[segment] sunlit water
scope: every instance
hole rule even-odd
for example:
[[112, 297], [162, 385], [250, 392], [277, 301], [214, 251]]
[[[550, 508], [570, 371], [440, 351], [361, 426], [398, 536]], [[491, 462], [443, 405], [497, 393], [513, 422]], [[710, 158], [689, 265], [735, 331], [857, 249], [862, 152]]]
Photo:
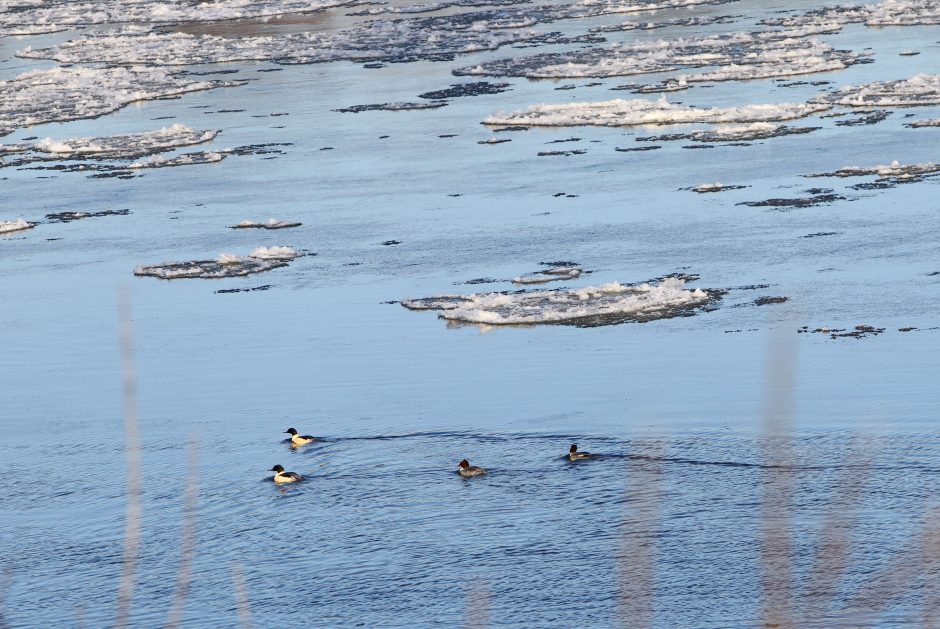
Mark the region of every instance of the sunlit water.
[[[369, 70], [350, 62], [274, 68], [271, 64], [225, 64], [249, 85], [130, 106], [104, 118], [20, 129], [1, 141], [135, 133], [174, 123], [221, 131], [212, 149], [287, 141], [284, 155], [231, 156], [219, 164], [157, 169], [128, 180], [37, 170], [0, 169], [1, 220], [41, 220], [46, 213], [130, 208], [131, 214], [55, 224], [0, 237], [0, 319], [4, 340], [0, 363], [0, 558], [12, 572], [1, 613], [11, 627], [109, 626], [113, 619], [123, 545], [126, 487], [117, 301], [120, 286], [132, 293], [144, 484], [142, 544], [132, 618], [139, 628], [162, 625], [177, 581], [188, 439], [199, 441], [197, 532], [192, 586], [184, 617], [186, 626], [237, 626], [232, 562], [243, 569], [255, 627], [454, 626], [475, 622], [512, 627], [631, 626], [635, 609], [651, 609], [657, 627], [758, 627], [763, 601], [781, 592], [819, 626], [850, 626], [849, 607], [875, 612], [866, 622], [884, 626], [923, 626], [920, 601], [931, 585], [910, 553], [938, 490], [937, 367], [940, 263], [935, 179], [874, 192], [848, 189], [863, 179], [804, 179], [802, 175], [856, 165], [936, 162], [938, 129], [907, 129], [905, 114], [937, 118], [938, 108], [897, 109], [876, 126], [837, 126], [827, 117], [798, 121], [822, 131], [700, 151], [665, 141], [657, 152], [615, 152], [663, 129], [574, 128], [503, 133], [512, 143], [478, 145], [495, 134], [478, 123], [488, 115], [540, 103], [614, 99], [609, 87], [638, 79], [626, 76], [563, 92], [553, 87], [592, 82], [511, 80], [507, 93], [454, 99], [441, 110], [343, 113], [334, 109], [360, 104], [418, 100], [415, 95], [465, 81], [449, 75], [453, 68], [541, 50], [503, 49], [442, 62], [416, 62]], [[439, 294], [517, 289], [508, 281], [553, 260], [575, 261], [591, 272], [563, 287], [642, 281], [679, 271], [702, 277], [690, 286], [729, 290], [716, 309], [685, 317], [603, 327], [462, 328], [390, 302]], [[876, 63], [796, 79], [833, 81], [835, 86], [902, 78], [938, 68], [937, 27], [871, 28], [850, 24], [824, 41], [855, 50], [872, 47]], [[276, 244], [316, 252], [279, 269], [242, 279], [163, 281], [131, 275], [137, 265], [204, 259]], [[768, 80], [722, 83], [669, 95], [670, 99], [705, 106], [807, 100], [819, 87], [778, 87]], [[761, 532], [766, 512], [790, 517], [794, 546], [793, 577], [762, 584]], [[852, 544], [846, 575], [825, 595], [810, 591], [818, 547], [843, 529]], [[67, 40], [75, 32], [0, 40], [0, 79], [52, 63], [13, 58], [15, 50]], [[848, 200], [785, 212], [734, 204], [797, 195], [812, 187], [830, 187]], [[746, 30], [772, 12], [797, 6], [741, 3], [695, 9], [696, 14], [742, 14], [737, 24], [699, 28], [695, 33]], [[862, 323], [886, 330], [860, 339], [796, 333], [801, 326], [851, 329]], [[244, 219], [302, 221], [303, 227], [276, 231], [226, 229]], [[307, 478], [297, 486], [275, 488], [266, 471], [277, 462]], [[297, 451], [280, 441], [289, 425], [325, 439]], [[560, 458], [572, 442], [606, 457], [573, 465]], [[579, 33], [594, 25], [647, 17], [615, 16], [553, 25]], [[491, 470], [484, 478], [462, 479], [453, 472], [462, 457]], [[609, 34], [609, 39], [682, 37], [689, 29]], [[717, 181], [746, 188], [708, 195], [679, 189]], [[916, 566], [892, 600], [890, 577], [899, 565]], [[794, 441], [790, 451], [764, 435], [766, 419]], [[584, 155], [537, 157], [539, 150], [588, 149]], [[790, 482], [793, 500], [780, 504], [774, 488]], [[752, 305], [761, 296], [789, 296], [784, 304]], [[269, 290], [228, 294], [216, 290], [270, 285]], [[685, 10], [657, 12], [656, 19], [689, 15]]]

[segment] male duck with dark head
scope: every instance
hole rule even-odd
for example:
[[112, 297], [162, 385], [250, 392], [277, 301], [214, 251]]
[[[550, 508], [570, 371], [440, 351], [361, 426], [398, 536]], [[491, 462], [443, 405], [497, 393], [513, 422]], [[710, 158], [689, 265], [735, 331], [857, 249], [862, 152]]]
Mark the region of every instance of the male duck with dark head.
[[308, 444], [314, 441], [315, 437], [308, 435], [299, 435], [297, 430], [291, 427], [284, 432], [291, 435], [290, 441], [292, 446], [300, 446]]
[[273, 480], [276, 484], [281, 484], [297, 482], [302, 480], [302, 478], [299, 474], [292, 472], [285, 472], [284, 466], [276, 465], [269, 470], [275, 472]]
[[488, 470], [477, 466], [471, 466], [468, 461], [465, 459], [458, 464], [458, 474], [464, 477], [471, 477], [486, 474]]
[[578, 447], [577, 444], [572, 444], [567, 455], [568, 461], [572, 461], [595, 458], [593, 457], [596, 456], [588, 452], [578, 451]]

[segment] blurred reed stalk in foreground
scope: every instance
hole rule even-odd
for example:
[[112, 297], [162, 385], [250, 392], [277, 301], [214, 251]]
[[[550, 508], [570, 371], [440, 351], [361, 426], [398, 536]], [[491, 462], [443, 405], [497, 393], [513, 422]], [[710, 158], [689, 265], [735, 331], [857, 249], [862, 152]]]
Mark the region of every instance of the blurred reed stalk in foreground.
[[484, 584], [471, 586], [465, 594], [465, 608], [466, 620], [463, 625], [463, 629], [485, 629], [489, 626], [490, 618], [490, 593], [488, 587]]
[[233, 587], [235, 595], [235, 602], [240, 629], [252, 629], [250, 608], [246, 585], [241, 564], [238, 562], [232, 562], [231, 567]]
[[176, 587], [166, 623], [166, 629], [175, 629], [180, 626], [191, 580], [192, 566], [195, 553], [195, 537], [196, 511], [198, 499], [198, 485], [197, 481], [198, 465], [198, 440], [193, 435], [190, 440], [187, 452], [187, 486], [185, 496], [183, 516], [183, 525], [181, 533], [181, 555]]
[[114, 625], [116, 629], [123, 629], [128, 626], [131, 602], [133, 598], [135, 573], [140, 541], [141, 507], [141, 472], [139, 427], [137, 411], [137, 382], [134, 359], [132, 319], [129, 288], [120, 290], [118, 297], [120, 332], [120, 341], [123, 377], [124, 425], [127, 460], [127, 498], [126, 521], [121, 575], [118, 592], [116, 617]]
[[[125, 289], [118, 294], [123, 381], [123, 407], [126, 451], [127, 455], [127, 518], [124, 537], [124, 549], [114, 628], [123, 629], [129, 626], [140, 541], [140, 532], [142, 517], [141, 501], [142, 473], [137, 398], [137, 382], [134, 357], [132, 316], [129, 290]], [[185, 604], [189, 594], [196, 547], [196, 517], [198, 501], [198, 465], [199, 443], [195, 436], [191, 436], [187, 450], [186, 480], [181, 531], [180, 562], [176, 582], [165, 625], [166, 629], [176, 629], [183, 625]], [[245, 581], [240, 563], [233, 563], [231, 567], [236, 610], [240, 629], [251, 629], [250, 610]], [[0, 603], [4, 590], [4, 582], [0, 582]], [[0, 629], [4, 626], [0, 615]]]
[[618, 562], [619, 596], [617, 612], [621, 626], [627, 629], [645, 629], [653, 626], [655, 615], [655, 601], [657, 562], [656, 545], [661, 529], [661, 512], [663, 461], [666, 445], [665, 440], [658, 440], [645, 451], [642, 459], [627, 459], [635, 463], [627, 467], [627, 486]]
[[767, 354], [766, 378], [764, 395], [765, 405], [763, 413], [763, 450], [765, 467], [762, 471], [762, 490], [759, 531], [760, 546], [762, 606], [761, 613], [763, 626], [790, 629], [794, 627], [791, 607], [794, 552], [790, 511], [793, 493], [793, 450], [791, 438], [792, 433], [793, 399], [795, 380], [795, 344], [785, 337], [783, 327], [771, 332]]

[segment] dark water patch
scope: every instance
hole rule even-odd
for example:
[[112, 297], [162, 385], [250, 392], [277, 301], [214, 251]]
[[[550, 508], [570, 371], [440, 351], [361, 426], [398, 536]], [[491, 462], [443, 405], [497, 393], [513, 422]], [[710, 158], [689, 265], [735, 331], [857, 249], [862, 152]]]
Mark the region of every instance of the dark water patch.
[[861, 324], [856, 326], [852, 329], [823, 327], [811, 329], [807, 326], [803, 326], [796, 331], [799, 333], [812, 333], [828, 335], [831, 339], [848, 338], [862, 339], [872, 336], [877, 336], [885, 332], [885, 328], [879, 328], [869, 325]]
[[496, 94], [502, 93], [508, 91], [511, 86], [511, 83], [496, 83], [483, 81], [481, 82], [452, 84], [449, 88], [427, 92], [418, 95], [419, 98], [434, 100], [440, 100], [454, 98]]
[[569, 157], [570, 156], [586, 154], [587, 150], [585, 149], [574, 149], [576, 150], [558, 151], [539, 151], [536, 155], [540, 157], [553, 156]]
[[87, 218], [110, 216], [126, 216], [130, 214], [130, 209], [122, 209], [120, 210], [106, 210], [95, 212], [82, 212], [68, 211], [44, 215], [48, 222], [55, 223], [66, 223]]
[[259, 286], [246, 288], [242, 288], [222, 289], [215, 291], [218, 294], [225, 294], [245, 292], [265, 291], [270, 289], [274, 286], [269, 284]]
[[752, 303], [756, 306], [760, 306], [785, 303], [790, 299], [785, 296], [767, 296], [755, 299]]
[[293, 146], [292, 142], [284, 143], [265, 143], [246, 145], [240, 146], [226, 151], [232, 154], [241, 156], [254, 155], [280, 155], [284, 154], [283, 148]]
[[851, 117], [836, 121], [834, 125], [841, 126], [860, 126], [876, 124], [886, 119], [893, 112], [886, 110], [858, 110], [851, 112]]
[[[475, 278], [470, 280], [459, 282], [454, 282], [454, 285], [478, 285], [487, 284], [498, 283], [506, 280], [499, 280], [491, 278]], [[398, 303], [397, 301], [394, 303]]]
[[259, 223], [251, 221], [244, 221], [235, 225], [229, 226], [230, 229], [257, 229], [274, 230], [298, 227], [302, 225], [300, 222], [280, 221], [272, 219], [265, 223]]
[[817, 232], [813, 233], [798, 237], [803, 239], [812, 238], [825, 237], [830, 236], [839, 235], [839, 232]]
[[889, 181], [881, 181], [877, 182], [868, 182], [855, 184], [849, 187], [850, 189], [863, 191], [866, 190], [880, 190], [891, 189], [897, 187], [897, 184]]
[[656, 145], [652, 146], [632, 147], [627, 148], [615, 147], [614, 150], [618, 152], [640, 152], [657, 150], [663, 147]]
[[785, 82], [777, 82], [776, 87], [784, 87], [786, 88], [802, 86], [823, 86], [832, 84], [832, 81], [823, 80], [817, 81], [807, 81], [803, 80], [793, 81], [786, 81], [782, 79], [777, 80]]
[[789, 209], [796, 208], [803, 208], [812, 207], [829, 204], [841, 200], [846, 200], [846, 197], [836, 194], [821, 194], [808, 197], [784, 198], [774, 198], [758, 201], [739, 202], [735, 205], [742, 205], [752, 207], [768, 207]]
[[811, 133], [822, 128], [820, 127], [794, 127], [786, 125], [775, 125], [763, 123], [741, 125], [736, 127], [724, 128], [720, 127], [708, 130], [699, 130], [688, 133], [675, 133], [652, 136], [643, 136], [635, 138], [639, 142], [661, 142], [685, 140], [707, 143], [750, 141]]
[[201, 76], [224, 75], [236, 74], [241, 71], [237, 69], [218, 69], [220, 70], [201, 71], [197, 71], [189, 70], [184, 72], [185, 75], [197, 76]]
[[491, 131], [495, 133], [504, 132], [529, 131], [531, 127], [520, 125], [506, 125], [504, 126], [496, 126], [491, 128]]
[[416, 103], [396, 102], [394, 103], [387, 103], [356, 105], [351, 107], [335, 109], [334, 111], [344, 113], [357, 113], [369, 111], [398, 111], [421, 110], [435, 109], [447, 106], [447, 102]]
[[448, 138], [459, 137], [458, 134], [442, 134], [437, 136], [439, 138]]
[[99, 172], [88, 175], [89, 178], [97, 178], [101, 179], [106, 178], [131, 179], [139, 175], [132, 171], [124, 169], [119, 169], [108, 172]]
[[578, 142], [582, 141], [582, 138], [574, 137], [570, 137], [572, 138], [558, 139], [547, 142], [545, 144], [561, 143]]

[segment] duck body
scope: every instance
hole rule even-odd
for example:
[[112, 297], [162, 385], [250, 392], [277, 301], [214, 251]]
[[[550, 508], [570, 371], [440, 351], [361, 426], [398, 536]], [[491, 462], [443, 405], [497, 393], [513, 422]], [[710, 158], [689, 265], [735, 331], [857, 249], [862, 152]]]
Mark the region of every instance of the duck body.
[[294, 483], [302, 480], [302, 478], [299, 474], [292, 472], [286, 472], [282, 465], [276, 465], [269, 471], [274, 471], [275, 474], [272, 480], [277, 484]]
[[291, 435], [290, 441], [293, 446], [299, 446], [308, 444], [316, 440], [315, 436], [307, 435], [299, 435], [297, 430], [293, 428], [289, 428], [284, 432]]
[[579, 452], [577, 444], [572, 444], [567, 455], [568, 461], [574, 461], [578, 460], [591, 459], [596, 456], [588, 452]]
[[467, 460], [463, 460], [459, 463], [457, 473], [461, 476], [467, 478], [487, 474], [487, 470], [481, 467], [475, 466], [471, 466]]

